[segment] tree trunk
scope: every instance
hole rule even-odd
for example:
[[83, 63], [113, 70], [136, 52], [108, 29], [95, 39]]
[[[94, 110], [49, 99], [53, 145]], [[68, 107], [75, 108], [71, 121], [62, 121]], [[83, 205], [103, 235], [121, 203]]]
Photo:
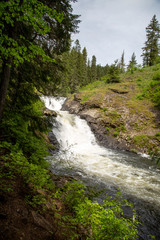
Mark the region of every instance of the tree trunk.
[[12, 57], [9, 58], [5, 61], [3, 63], [2, 74], [2, 78], [0, 84], [0, 122], [1, 122], [3, 114], [6, 98], [8, 88], [9, 84], [10, 76], [10, 72], [12, 61]]

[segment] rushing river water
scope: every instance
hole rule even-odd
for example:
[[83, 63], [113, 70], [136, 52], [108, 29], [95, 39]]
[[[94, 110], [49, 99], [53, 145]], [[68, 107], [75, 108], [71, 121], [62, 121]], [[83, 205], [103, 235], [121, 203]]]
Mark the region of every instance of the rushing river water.
[[66, 111], [62, 111], [60, 110], [65, 99], [63, 98], [58, 99], [45, 97], [44, 100], [47, 108], [57, 111], [58, 115], [53, 124], [54, 133], [60, 145], [60, 151], [54, 155], [50, 159], [52, 166], [52, 171], [57, 174], [65, 174], [73, 176], [91, 185], [95, 185], [108, 189], [107, 193], [114, 195], [118, 188], [123, 193], [121, 194], [131, 201], [140, 215], [144, 226], [141, 227], [139, 239], [151, 239], [148, 235], [150, 234], [155, 235], [157, 240], [160, 240], [160, 215], [159, 211], [160, 203], [160, 170], [156, 169], [150, 159], [143, 156], [105, 148], [98, 145], [94, 136], [85, 120], [79, 119], [81, 118], [73, 114], [70, 114]]

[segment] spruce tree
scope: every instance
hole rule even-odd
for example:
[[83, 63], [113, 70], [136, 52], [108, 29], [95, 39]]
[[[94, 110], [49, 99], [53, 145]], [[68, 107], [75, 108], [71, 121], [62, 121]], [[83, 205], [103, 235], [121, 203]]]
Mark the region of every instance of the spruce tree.
[[127, 69], [127, 70], [132, 71], [136, 68], [137, 65], [136, 56], [134, 52], [133, 53], [131, 57], [131, 61], [130, 59]]
[[82, 65], [82, 81], [81, 85], [83, 86], [87, 84], [88, 83], [87, 74], [87, 51], [85, 47], [84, 47], [82, 51], [82, 59], [83, 57]]
[[96, 59], [95, 55], [92, 56], [91, 65], [91, 74], [92, 78], [91, 81], [95, 81], [97, 77], [97, 70], [96, 63]]
[[160, 27], [157, 19], [155, 14], [150, 22], [150, 23], [146, 29], [146, 35], [147, 39], [145, 43], [145, 47], [142, 48], [143, 52], [142, 54], [143, 58], [143, 66], [151, 66], [155, 64], [159, 61], [159, 53], [160, 49], [159, 48], [159, 44], [158, 42], [160, 38]]
[[122, 74], [125, 70], [125, 66], [124, 57], [124, 51], [123, 51], [119, 65], [120, 71]]

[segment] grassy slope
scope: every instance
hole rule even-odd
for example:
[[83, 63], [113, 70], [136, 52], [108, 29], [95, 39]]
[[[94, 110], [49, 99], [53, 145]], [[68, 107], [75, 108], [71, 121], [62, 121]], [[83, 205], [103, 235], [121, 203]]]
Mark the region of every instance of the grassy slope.
[[151, 67], [137, 70], [133, 73], [127, 72], [121, 75], [121, 82], [119, 83], [106, 84], [105, 81], [97, 81], [92, 84], [90, 84], [80, 90], [78, 96], [81, 100], [81, 104], [86, 104], [93, 108], [96, 106], [96, 111], [99, 113], [99, 117], [106, 123], [106, 129], [111, 136], [115, 137], [119, 141], [126, 141], [126, 143], [132, 151], [142, 151], [140, 152], [159, 154], [160, 152], [160, 112], [155, 106], [155, 104], [152, 100], [152, 95], [148, 93], [148, 88], [153, 80], [155, 75], [159, 74], [160, 70], [160, 65], [158, 65]]

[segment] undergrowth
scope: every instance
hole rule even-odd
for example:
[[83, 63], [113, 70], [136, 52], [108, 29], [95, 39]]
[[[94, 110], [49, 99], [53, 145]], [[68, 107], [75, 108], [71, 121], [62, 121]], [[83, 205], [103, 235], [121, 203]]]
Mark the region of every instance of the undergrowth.
[[[118, 192], [117, 198], [113, 199], [112, 197], [106, 197], [102, 204], [95, 202], [91, 201], [88, 197], [86, 197], [85, 191], [85, 187], [82, 183], [75, 181], [66, 183], [63, 188], [58, 190], [56, 194], [56, 197], [63, 200], [73, 214], [70, 220], [76, 224], [80, 224], [86, 234], [86, 238], [84, 239], [91, 240], [110, 240], [108, 239], [116, 240], [120, 240], [122, 239], [127, 240], [135, 239], [138, 233], [137, 229], [138, 223], [136, 218], [136, 214], [133, 209], [133, 219], [128, 219], [124, 218], [123, 215], [122, 206], [126, 205], [132, 208], [131, 204], [124, 200]], [[69, 219], [66, 220], [69, 221]]]

